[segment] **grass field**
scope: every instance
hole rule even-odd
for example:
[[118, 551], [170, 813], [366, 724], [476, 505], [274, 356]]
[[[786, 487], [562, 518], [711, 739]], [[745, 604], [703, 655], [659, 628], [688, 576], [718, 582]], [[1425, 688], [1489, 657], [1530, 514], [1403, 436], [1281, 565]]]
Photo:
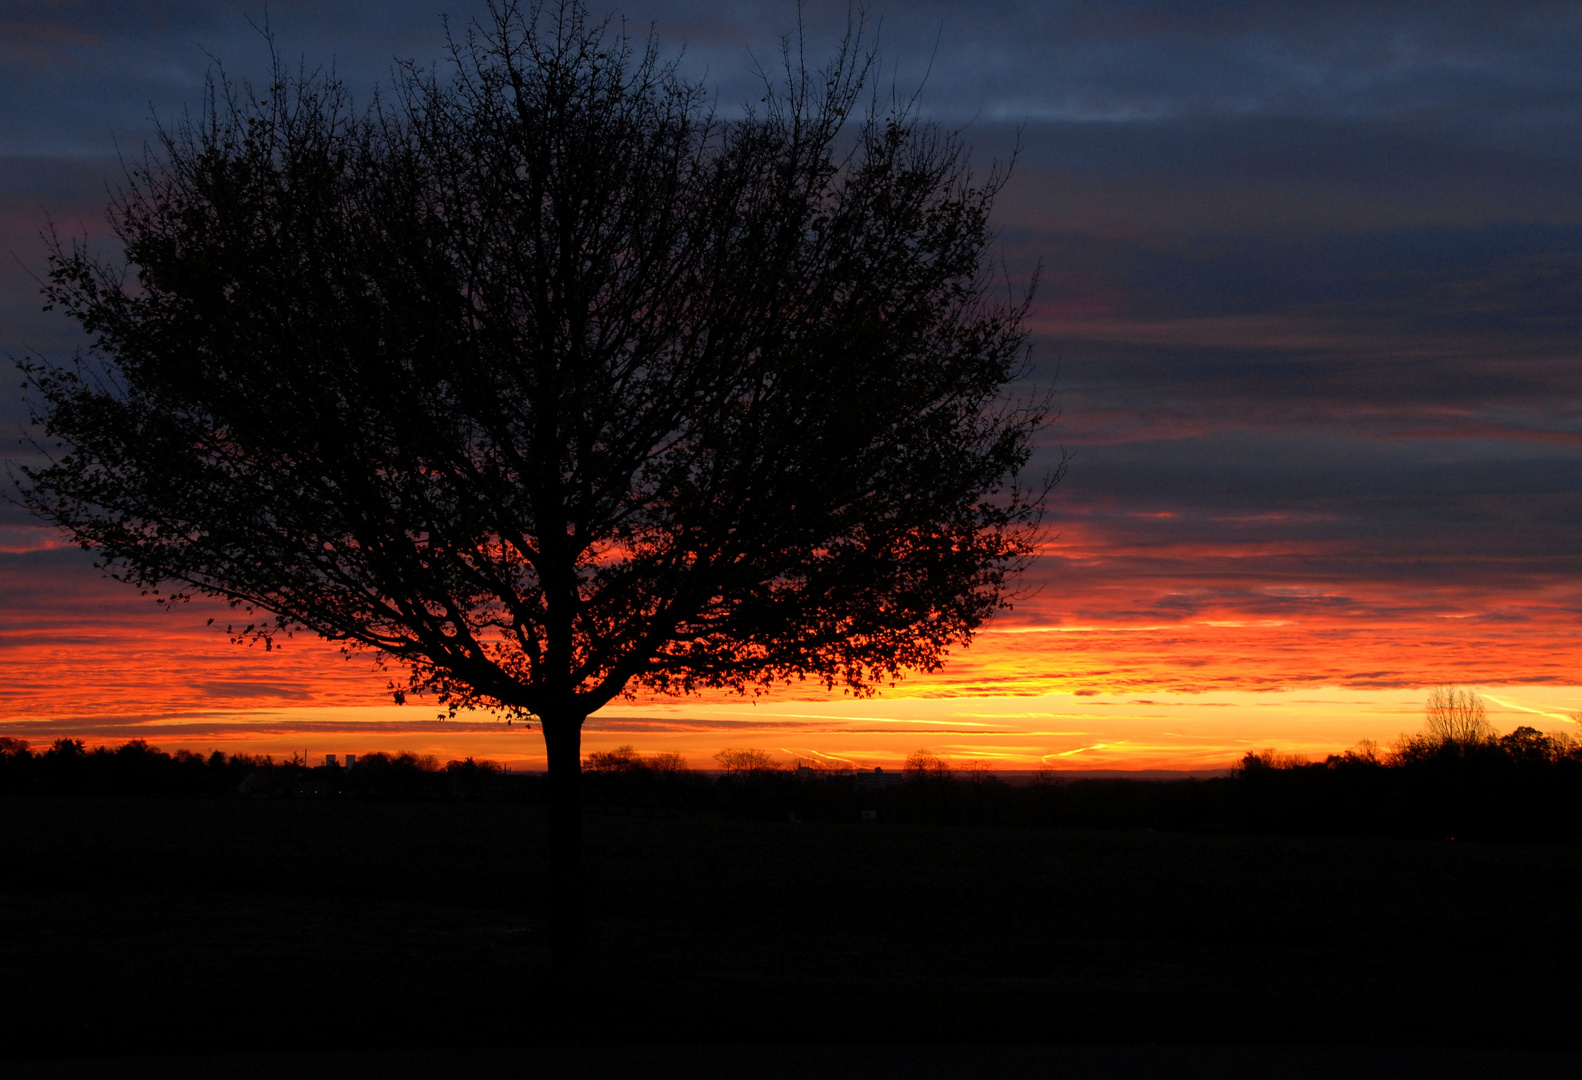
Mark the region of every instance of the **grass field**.
[[0, 1002], [6, 1058], [364, 1047], [508, 1047], [547, 1042], [781, 1042], [1188, 1043], [1568, 1047], [1582, 1000], [1576, 910], [1582, 884], [1582, 853], [1573, 847], [1087, 831], [725, 821], [716, 817], [595, 815], [588, 820], [592, 933], [591, 987], [578, 1003], [546, 998], [547, 949], [538, 896], [544, 866], [543, 823], [535, 806], [289, 800], [37, 798], [4, 800], [0, 850]]

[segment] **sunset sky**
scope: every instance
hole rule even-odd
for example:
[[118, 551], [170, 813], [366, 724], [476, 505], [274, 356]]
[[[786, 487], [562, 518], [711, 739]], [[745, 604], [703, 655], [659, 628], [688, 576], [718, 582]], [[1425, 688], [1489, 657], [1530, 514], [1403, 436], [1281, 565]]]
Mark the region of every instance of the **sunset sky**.
[[[1039, 466], [1073, 455], [1050, 505], [1051, 540], [1027, 579], [1027, 596], [944, 669], [862, 702], [795, 687], [759, 698], [624, 703], [590, 719], [587, 746], [681, 751], [699, 767], [726, 745], [890, 767], [918, 748], [1006, 767], [1217, 769], [1266, 746], [1317, 756], [1418, 728], [1426, 686], [1450, 681], [1480, 689], [1496, 727], [1579, 732], [1569, 715], [1582, 707], [1582, 54], [1582, 8], [1574, 4], [1194, 3], [875, 3], [888, 85], [921, 90], [923, 113], [965, 134], [982, 165], [1022, 147], [997, 211], [1000, 252], [1014, 277], [1045, 267], [1033, 321], [1037, 380], [1058, 389], [1060, 412]], [[476, 754], [529, 767], [543, 758], [540, 735], [481, 715], [438, 722], [428, 702], [393, 706], [370, 659], [302, 638], [273, 653], [229, 645], [202, 602], [168, 613], [99, 574], [87, 557], [6, 503], [0, 514], [0, 732], [43, 744], [58, 736], [284, 754], [408, 749], [451, 757]], [[236, 77], [259, 76], [268, 62], [256, 3], [156, 3], [13, 2], [0, 14], [0, 351], [67, 357], [81, 343], [72, 322], [39, 309], [45, 213], [65, 231], [99, 234], [119, 162], [198, 100], [215, 57]], [[439, 58], [442, 0], [272, 2], [268, 17], [283, 52], [335, 70], [365, 101], [397, 57]], [[676, 3], [626, 4], [634, 28], [655, 22], [664, 47], [686, 46], [684, 68], [718, 87], [723, 112], [752, 97], [755, 64], [773, 61], [793, 3]], [[816, 56], [838, 39], [846, 4], [810, 3], [807, 36]], [[27, 410], [12, 377], [0, 410], [16, 458]], [[483, 5], [459, 0], [447, 10], [462, 25]]]

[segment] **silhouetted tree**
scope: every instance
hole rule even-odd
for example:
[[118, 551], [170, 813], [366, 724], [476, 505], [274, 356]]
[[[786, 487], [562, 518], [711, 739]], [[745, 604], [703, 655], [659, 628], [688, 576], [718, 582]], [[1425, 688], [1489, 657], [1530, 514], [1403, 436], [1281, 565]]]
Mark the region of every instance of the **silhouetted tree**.
[[496, 793], [504, 770], [497, 762], [468, 758], [446, 762], [443, 771], [449, 782], [449, 793], [452, 797], [465, 800], [488, 798]]
[[926, 749], [920, 749], [910, 753], [904, 763], [902, 775], [909, 801], [914, 812], [930, 816], [940, 816], [947, 812], [950, 802], [950, 793], [955, 773], [948, 760]]
[[0, 794], [10, 794], [24, 789], [32, 782], [35, 759], [28, 741], [0, 735]]
[[684, 755], [673, 751], [667, 751], [650, 755], [642, 759], [642, 765], [659, 776], [674, 776], [684, 774], [689, 771], [688, 762]]
[[1338, 756], [1338, 764], [1349, 767], [1377, 767], [1382, 764], [1379, 747], [1375, 739], [1365, 738], [1358, 741], [1354, 746]]
[[1499, 746], [1513, 760], [1519, 763], [1535, 764], [1548, 763], [1556, 757], [1555, 741], [1532, 726], [1522, 725], [1498, 740]]
[[1462, 748], [1491, 741], [1495, 734], [1486, 717], [1486, 711], [1481, 698], [1470, 690], [1446, 685], [1431, 688], [1426, 705], [1423, 735], [1431, 745], [1454, 748]]
[[736, 749], [726, 748], [715, 754], [714, 758], [726, 775], [736, 777], [746, 777], [783, 771], [784, 767], [765, 751], [755, 748]]
[[408, 64], [385, 99], [361, 113], [333, 78], [277, 72], [267, 91], [213, 80], [201, 116], [163, 135], [159, 148], [133, 164], [109, 215], [124, 256], [98, 258], [81, 245], [54, 244], [46, 296], [93, 335], [92, 353], [75, 364], [25, 361], [53, 461], [21, 472], [22, 498], [125, 580], [169, 599], [199, 593], [225, 598], [241, 611], [232, 636], [263, 639], [299, 628], [397, 660], [407, 673], [391, 692], [433, 691], [447, 707], [486, 706], [541, 720], [551, 776], [557, 955], [574, 958], [580, 933], [580, 734], [584, 718], [623, 692], [755, 687], [807, 677], [862, 693], [908, 669], [933, 669], [1005, 601], [1009, 581], [1030, 554], [1040, 495], [1015, 486], [1044, 409], [1005, 396], [1025, 361], [1024, 298], [994, 299], [986, 269], [990, 207], [1003, 175], [973, 181], [960, 145], [901, 108], [859, 110], [872, 57], [855, 29], [826, 70], [811, 74], [788, 46], [784, 74], [740, 120], [717, 119], [698, 86], [573, 3], [503, 7], [451, 47], [449, 81]]
[[1305, 754], [1285, 754], [1273, 748], [1267, 748], [1259, 751], [1248, 751], [1232, 769], [1232, 774], [1243, 774], [1271, 770], [1287, 770], [1305, 767], [1311, 763]]
[[632, 745], [622, 745], [611, 751], [595, 751], [588, 755], [587, 768], [595, 772], [618, 773], [632, 772], [642, 766], [643, 760]]
[[908, 755], [903, 767], [903, 775], [910, 781], [947, 781], [953, 777], [954, 771], [947, 760], [932, 752], [925, 749], [919, 749]]

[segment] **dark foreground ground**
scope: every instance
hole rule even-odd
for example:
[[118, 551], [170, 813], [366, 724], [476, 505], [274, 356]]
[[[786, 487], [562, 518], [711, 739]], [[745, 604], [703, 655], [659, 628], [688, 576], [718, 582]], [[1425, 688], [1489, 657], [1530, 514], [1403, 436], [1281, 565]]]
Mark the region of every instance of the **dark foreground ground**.
[[590, 988], [570, 1003], [548, 982], [546, 937], [537, 897], [543, 862], [541, 810], [533, 806], [295, 800], [13, 798], [0, 808], [0, 1072], [23, 1077], [183, 1075], [493, 1076], [526, 1075], [1258, 1075], [1445, 1075], [1453, 1062], [1486, 1076], [1576, 1070], [1576, 1018], [1582, 1015], [1582, 851], [1572, 846], [918, 826], [767, 823], [692, 817], [593, 816], [588, 823], [594, 916]]

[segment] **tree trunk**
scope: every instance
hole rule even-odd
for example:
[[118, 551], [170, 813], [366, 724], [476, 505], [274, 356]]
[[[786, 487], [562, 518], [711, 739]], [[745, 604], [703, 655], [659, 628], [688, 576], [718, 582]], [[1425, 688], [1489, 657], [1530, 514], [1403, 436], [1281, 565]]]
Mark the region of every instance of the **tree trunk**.
[[580, 978], [584, 962], [586, 931], [583, 890], [580, 736], [581, 716], [542, 717], [548, 764], [547, 776], [550, 817], [549, 927], [553, 970], [559, 978]]

